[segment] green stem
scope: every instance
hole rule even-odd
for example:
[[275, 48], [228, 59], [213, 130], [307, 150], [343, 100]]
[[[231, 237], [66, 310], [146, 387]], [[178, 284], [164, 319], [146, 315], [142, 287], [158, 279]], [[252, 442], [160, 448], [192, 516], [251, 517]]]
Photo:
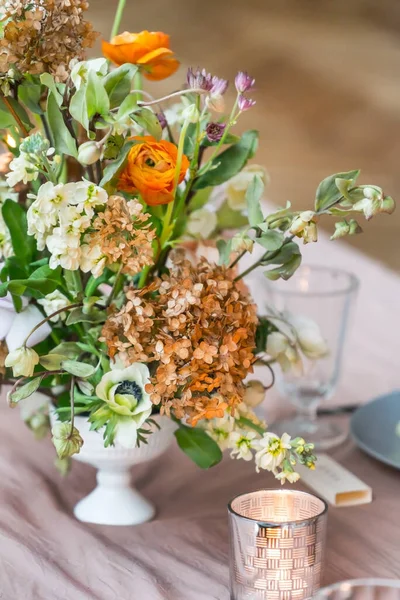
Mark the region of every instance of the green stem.
[[74, 394], [75, 384], [75, 377], [73, 376], [71, 377], [70, 394], [70, 398], [71, 418], [71, 423], [70, 436], [72, 439], [74, 428], [75, 406]]
[[113, 26], [111, 32], [111, 39], [113, 39], [118, 33], [120, 26], [123, 14], [126, 4], [126, 0], [119, 0], [119, 2], [115, 16]]
[[280, 248], [272, 252], [268, 251], [261, 256], [256, 262], [251, 265], [242, 273], [235, 277], [234, 282], [236, 282], [243, 278], [251, 272], [256, 268], [261, 265], [264, 260], [270, 260], [274, 258], [278, 255], [281, 250], [283, 246], [292, 241], [295, 236], [292, 235], [285, 239], [285, 240]]
[[138, 284], [138, 288], [141, 289], [145, 286], [149, 272], [150, 272], [151, 268], [150, 266], [147, 266], [143, 268]]
[[167, 209], [164, 220], [163, 229], [160, 239], [160, 245], [162, 249], [170, 237], [170, 226], [172, 218], [177, 189], [179, 182], [181, 168], [183, 155], [184, 145], [186, 134], [189, 124], [189, 120], [186, 120], [183, 125], [181, 130], [178, 147], [177, 156], [177, 160], [176, 164], [173, 188], [173, 192], [174, 200], [167, 205]]
[[239, 419], [235, 419], [238, 424], [252, 429], [258, 433], [262, 436], [266, 433], [266, 430], [262, 427], [258, 425], [257, 425], [252, 421], [251, 420], [241, 416]]
[[114, 284], [111, 291], [106, 304], [107, 307], [110, 306], [118, 290], [118, 287], [120, 283], [121, 279], [122, 276], [123, 278], [122, 271], [124, 266], [125, 265], [121, 264], [115, 278]]
[[35, 331], [36, 331], [43, 325], [54, 317], [66, 311], [76, 308], [80, 307], [84, 304], [80, 303], [76, 303], [67, 306], [54, 312], [45, 318], [41, 321], [33, 328], [25, 339], [21, 347], [25, 347], [29, 339]]

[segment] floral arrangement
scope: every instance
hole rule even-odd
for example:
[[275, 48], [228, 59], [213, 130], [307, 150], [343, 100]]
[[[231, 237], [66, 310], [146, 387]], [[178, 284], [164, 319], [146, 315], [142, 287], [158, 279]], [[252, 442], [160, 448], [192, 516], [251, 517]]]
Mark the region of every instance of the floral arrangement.
[[[314, 468], [313, 446], [300, 439], [270, 433], [254, 409], [264, 400], [265, 386], [250, 378], [254, 365], [279, 363], [284, 368], [301, 368], [301, 355], [317, 358], [328, 351], [319, 334], [302, 336], [301, 326], [280, 327], [280, 315], [259, 316], [244, 282], [245, 275], [260, 267], [269, 280], [288, 279], [302, 262], [297, 240], [315, 243], [320, 215], [336, 217], [334, 239], [362, 231], [354, 216], [393, 212], [395, 203], [376, 185], [357, 185], [358, 170], [330, 175], [319, 184], [313, 208], [294, 212], [289, 204], [266, 217], [260, 203], [268, 176], [263, 168], [247, 162], [254, 157], [259, 137], [255, 129], [238, 136], [232, 131], [243, 113], [253, 107], [254, 78], [240, 71], [234, 81], [236, 100], [228, 111], [225, 98], [228, 82], [201, 69], [189, 69], [183, 87], [158, 99], [151, 83], [172, 75], [179, 67], [166, 34], [158, 32], [118, 33], [125, 1], [120, 0], [110, 42], [102, 41], [103, 57], [85, 61], [84, 52], [98, 36], [85, 19], [87, 1], [7, 0], [0, 10], [0, 125], [5, 152], [1, 154], [0, 219], [1, 278], [0, 295], [8, 312], [7, 329], [2, 335], [1, 359], [4, 382], [12, 382], [9, 404], [25, 403], [39, 388], [53, 399], [58, 421], [52, 428], [53, 443], [62, 462], [80, 451], [83, 441], [73, 419], [82, 414], [104, 438], [104, 446], [119, 444], [131, 448], [148, 440], [156, 412], [175, 419], [177, 444], [201, 467], [207, 468], [221, 461], [223, 449], [230, 449], [232, 457], [255, 461], [256, 468], [271, 471], [282, 481], [297, 481], [296, 462]], [[39, 437], [48, 430], [48, 408], [39, 406], [24, 418]], [[243, 271], [238, 261], [258, 245], [262, 255]], [[142, 89], [146, 79], [150, 91]]]

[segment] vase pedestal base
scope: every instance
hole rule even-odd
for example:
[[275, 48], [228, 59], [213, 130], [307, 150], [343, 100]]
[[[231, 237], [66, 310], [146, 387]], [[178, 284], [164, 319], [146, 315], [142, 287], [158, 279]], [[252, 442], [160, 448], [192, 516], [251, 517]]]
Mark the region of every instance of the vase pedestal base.
[[97, 487], [74, 507], [74, 513], [77, 519], [84, 522], [99, 524], [119, 526], [137, 525], [151, 520], [155, 514], [155, 507], [149, 502], [137, 491], [131, 487], [131, 476], [129, 471], [117, 472], [109, 472], [100, 470], [97, 475]]

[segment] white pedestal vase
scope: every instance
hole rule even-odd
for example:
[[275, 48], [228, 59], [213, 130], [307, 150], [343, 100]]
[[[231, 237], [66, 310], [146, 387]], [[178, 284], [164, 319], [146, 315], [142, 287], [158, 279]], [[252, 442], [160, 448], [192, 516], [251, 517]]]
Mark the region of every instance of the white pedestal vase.
[[[151, 417], [159, 424], [159, 429], [152, 425], [153, 433], [147, 436], [148, 443], [132, 449], [117, 447], [104, 448], [102, 432], [90, 431], [90, 424], [86, 418], [79, 416], [75, 417], [75, 425], [78, 429], [84, 441], [80, 453], [73, 456], [75, 460], [89, 464], [98, 469], [97, 478], [97, 487], [86, 497], [77, 503], [74, 509], [74, 514], [80, 521], [108, 525], [136, 525], [151, 520], [155, 513], [155, 507], [149, 502], [136, 490], [131, 486], [131, 474], [130, 470], [132, 466], [155, 459], [167, 449], [173, 440], [176, 424], [166, 416], [155, 415]], [[52, 421], [56, 420], [53, 413]]]

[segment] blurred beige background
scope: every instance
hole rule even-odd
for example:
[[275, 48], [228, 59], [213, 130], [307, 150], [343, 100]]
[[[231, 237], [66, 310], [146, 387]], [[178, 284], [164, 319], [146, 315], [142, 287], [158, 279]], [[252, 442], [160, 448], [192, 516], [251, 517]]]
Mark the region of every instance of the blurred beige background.
[[[182, 63], [180, 70], [173, 78], [160, 83], [148, 83], [149, 89], [155, 95], [182, 86], [188, 66], [204, 66], [212, 73], [232, 79], [238, 69], [248, 70], [257, 80], [256, 107], [247, 113], [240, 122], [239, 129], [259, 128], [261, 136], [257, 162], [267, 167], [272, 179], [268, 197], [280, 205], [290, 199], [295, 207], [311, 207], [317, 183], [324, 177], [335, 172], [362, 168], [361, 183], [376, 183], [400, 201], [399, 155], [400, 149], [400, 2], [395, 0], [154, 0], [150, 2], [128, 0], [122, 30], [139, 31], [144, 29], [165, 31], [171, 35], [171, 45]], [[380, 215], [364, 226], [364, 235], [349, 239], [349, 243], [384, 262], [393, 269], [400, 270], [400, 207], [394, 216]], [[109, 36], [117, 0], [91, 0], [90, 17], [105, 37]]]

